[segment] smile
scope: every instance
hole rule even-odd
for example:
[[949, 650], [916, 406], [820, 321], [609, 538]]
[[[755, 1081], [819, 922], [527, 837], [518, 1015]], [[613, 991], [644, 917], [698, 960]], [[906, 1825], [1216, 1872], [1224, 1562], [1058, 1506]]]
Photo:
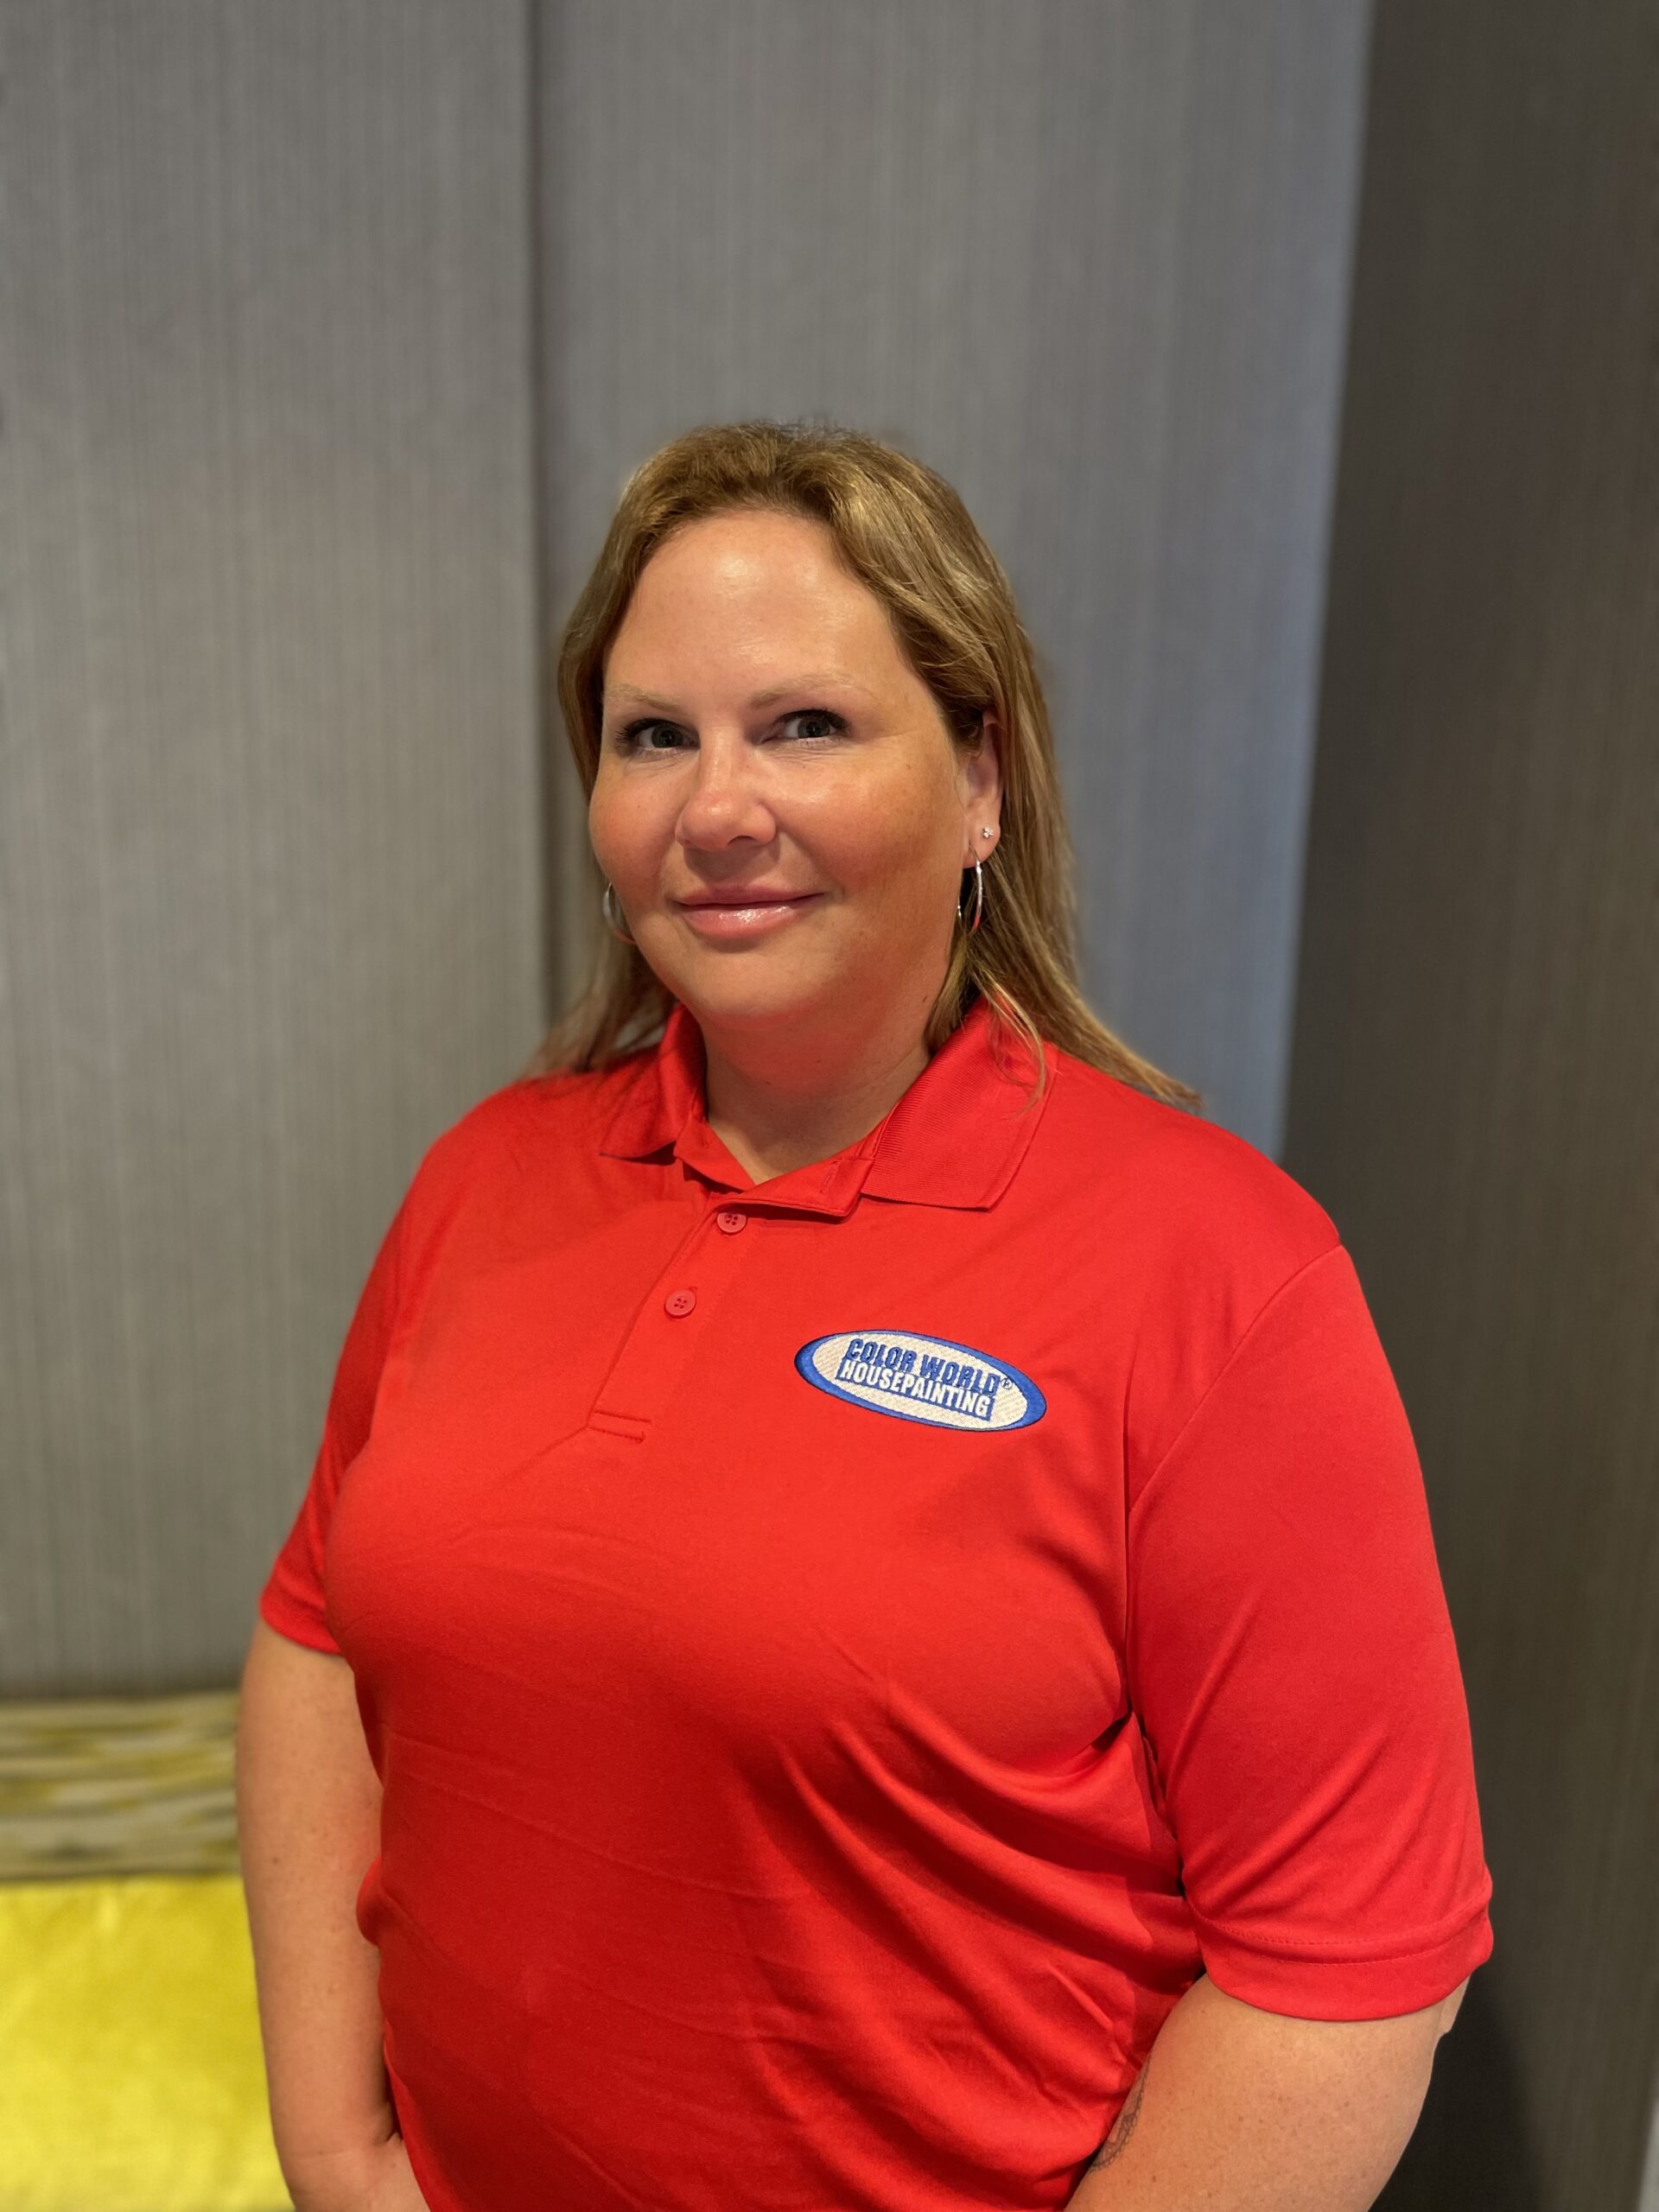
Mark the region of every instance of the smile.
[[775, 932], [816, 906], [823, 894], [815, 893], [780, 900], [759, 901], [747, 905], [703, 904], [691, 905], [677, 902], [680, 914], [690, 927], [700, 936], [713, 940], [746, 940]]

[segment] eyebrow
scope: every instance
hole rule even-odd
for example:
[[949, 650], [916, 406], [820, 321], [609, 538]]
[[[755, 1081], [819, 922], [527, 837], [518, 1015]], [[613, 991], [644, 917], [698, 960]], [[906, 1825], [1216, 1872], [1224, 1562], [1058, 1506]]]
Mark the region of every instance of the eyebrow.
[[[838, 671], [824, 671], [805, 673], [785, 683], [766, 689], [753, 696], [747, 702], [752, 710], [772, 705], [783, 697], [816, 686], [830, 684], [868, 692], [868, 688]], [[678, 704], [628, 684], [620, 683], [607, 688], [615, 699], [650, 706], [671, 715], [683, 712]]]

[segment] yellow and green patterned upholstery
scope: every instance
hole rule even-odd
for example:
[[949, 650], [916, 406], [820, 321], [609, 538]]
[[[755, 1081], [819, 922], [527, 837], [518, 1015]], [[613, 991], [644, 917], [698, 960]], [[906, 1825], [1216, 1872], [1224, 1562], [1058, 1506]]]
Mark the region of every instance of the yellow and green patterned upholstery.
[[145, 1699], [0, 1704], [0, 2212], [285, 2212], [289, 2204], [270, 2138], [249, 1940], [236, 1850], [232, 1767], [234, 1690]]

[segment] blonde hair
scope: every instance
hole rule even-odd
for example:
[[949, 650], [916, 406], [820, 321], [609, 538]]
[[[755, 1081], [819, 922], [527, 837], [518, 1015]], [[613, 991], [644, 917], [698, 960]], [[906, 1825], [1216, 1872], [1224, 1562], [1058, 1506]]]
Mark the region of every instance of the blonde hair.
[[[924, 1033], [930, 1054], [958, 1027], [976, 989], [998, 1022], [1022, 1043], [1045, 1083], [1044, 1040], [1166, 1102], [1197, 1109], [1202, 1095], [1135, 1052], [1098, 1020], [1083, 999], [1077, 977], [1074, 868], [1043, 690], [1007, 579], [951, 486], [920, 461], [872, 436], [830, 423], [760, 421], [697, 428], [664, 445], [629, 475], [596, 563], [568, 620], [556, 655], [557, 700], [584, 793], [591, 794], [600, 763], [604, 671], [610, 647], [645, 563], [669, 537], [697, 519], [739, 510], [777, 511], [821, 524], [833, 535], [846, 568], [883, 603], [902, 651], [931, 692], [957, 745], [972, 750], [988, 709], [1000, 726], [1001, 836], [985, 876], [982, 926], [956, 931], [948, 969]], [[601, 930], [588, 985], [544, 1039], [524, 1074], [599, 1069], [655, 1039], [673, 1001], [637, 947]]]

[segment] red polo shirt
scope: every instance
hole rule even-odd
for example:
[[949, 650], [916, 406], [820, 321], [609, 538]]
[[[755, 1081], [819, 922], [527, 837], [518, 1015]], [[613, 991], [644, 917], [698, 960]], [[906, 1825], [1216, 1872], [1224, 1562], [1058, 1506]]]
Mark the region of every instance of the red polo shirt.
[[1198, 1973], [1263, 2008], [1331, 2019], [1407, 2012], [1443, 1998], [1489, 1954], [1488, 1899], [1463, 1697], [1410, 1430], [1348, 1255], [1315, 1200], [1250, 1144], [1049, 1048], [1050, 1084], [1036, 1104], [980, 1003], [874, 1132], [830, 1160], [754, 1185], [706, 1123], [700, 1033], [677, 1007], [662, 1042], [599, 1074], [518, 1081], [483, 1100], [428, 1151], [387, 1233], [346, 1337], [311, 1484], [260, 1600], [273, 1629], [349, 1661], [383, 1796], [381, 1847], [357, 1899], [361, 1930], [380, 1949], [385, 2058], [415, 2175], [438, 2212], [932, 2212], [1064, 2203], [1173, 2004]]

